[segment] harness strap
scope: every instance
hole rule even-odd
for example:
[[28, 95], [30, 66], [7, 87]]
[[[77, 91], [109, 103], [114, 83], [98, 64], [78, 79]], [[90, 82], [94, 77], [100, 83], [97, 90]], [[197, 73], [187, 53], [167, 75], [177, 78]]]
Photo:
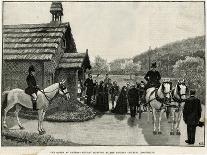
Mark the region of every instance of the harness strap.
[[170, 106], [170, 104], [168, 104], [165, 102], [165, 98], [160, 98], [158, 95], [158, 89], [157, 88], [151, 92], [149, 97], [152, 96], [153, 93], [155, 93], [155, 98], [152, 99], [148, 101], [148, 104], [152, 101], [156, 99], [157, 101], [161, 103], [161, 105], [159, 109], [157, 110], [161, 110], [164, 106]]
[[[172, 92], [172, 97], [173, 101], [177, 102], [177, 104], [178, 102], [180, 107], [180, 103], [184, 102], [186, 100], [180, 99], [182, 98], [179, 99], [174, 96], [174, 90], [175, 92], [174, 88]], [[180, 94], [179, 96], [181, 96]]]
[[[150, 98], [157, 89], [155, 89], [150, 93], [149, 98]], [[148, 101], [148, 103], [149, 103], [154, 100], [157, 98], [155, 98]]]
[[[42, 92], [45, 96], [49, 103], [51, 104], [51, 103], [53, 99], [57, 94], [58, 93], [55, 94], [53, 98], [50, 98], [45, 94], [50, 92], [44, 92], [44, 90], [40, 90], [40, 92]], [[53, 92], [52, 90], [51, 92]], [[55, 88], [55, 90], [56, 90], [56, 89]]]

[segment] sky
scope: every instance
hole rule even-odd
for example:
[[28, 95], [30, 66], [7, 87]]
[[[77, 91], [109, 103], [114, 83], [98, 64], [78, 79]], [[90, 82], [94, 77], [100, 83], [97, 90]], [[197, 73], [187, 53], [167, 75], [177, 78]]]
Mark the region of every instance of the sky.
[[[94, 61], [94, 57], [97, 55], [101, 56], [109, 62], [118, 58], [130, 58], [149, 49], [150, 45], [152, 49], [175, 41], [185, 39], [191, 37], [200, 36], [205, 34], [204, 23], [204, 2], [89, 2], [62, 2], [64, 15], [62, 19], [63, 22], [70, 22], [70, 24], [78, 52], [85, 52], [88, 48], [91, 61]], [[3, 7], [3, 25], [32, 24], [49, 23], [51, 20], [50, 8], [51, 2], [4, 2]]]

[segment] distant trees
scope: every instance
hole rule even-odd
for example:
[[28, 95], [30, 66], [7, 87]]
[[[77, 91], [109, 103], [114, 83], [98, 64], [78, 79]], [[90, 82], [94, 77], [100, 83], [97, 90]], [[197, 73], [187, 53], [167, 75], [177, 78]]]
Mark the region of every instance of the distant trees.
[[125, 67], [125, 61], [128, 59], [117, 59], [113, 60], [109, 65], [110, 65], [110, 74], [114, 74], [115, 76], [115, 74], [120, 75], [125, 74], [125, 69], [124, 71]]
[[204, 61], [202, 58], [198, 57], [191, 57], [187, 56], [184, 60], [178, 60], [174, 66], [173, 67], [173, 73], [175, 77], [185, 79], [190, 89], [196, 89], [200, 97], [204, 102], [205, 92], [205, 68]]
[[140, 71], [141, 67], [141, 66], [142, 65], [133, 63], [132, 59], [131, 61], [126, 62], [125, 69], [125, 74], [130, 75], [130, 79], [132, 79], [132, 75], [138, 75], [136, 74]]
[[95, 74], [104, 74], [108, 72], [109, 72], [109, 66], [107, 62], [108, 61], [104, 59], [99, 56], [96, 56], [95, 59], [95, 61], [92, 65], [92, 73]]
[[146, 72], [148, 70], [149, 66], [149, 61], [148, 57], [150, 56], [151, 63], [152, 62], [157, 62], [159, 71], [160, 71], [162, 76], [172, 77], [173, 65], [179, 60], [184, 60], [186, 56], [197, 57], [199, 57], [205, 60], [205, 36], [198, 36], [200, 37], [191, 38], [164, 45], [164, 46], [147, 51], [134, 57], [133, 62], [138, 63], [136, 62], [141, 61], [141, 63], [142, 71]]
[[131, 59], [117, 59], [113, 61], [110, 64], [110, 73], [113, 74], [119, 74], [130, 75], [130, 80], [132, 77], [132, 75], [137, 75], [139, 72], [141, 68], [141, 65], [138, 63], [133, 63], [133, 60]]

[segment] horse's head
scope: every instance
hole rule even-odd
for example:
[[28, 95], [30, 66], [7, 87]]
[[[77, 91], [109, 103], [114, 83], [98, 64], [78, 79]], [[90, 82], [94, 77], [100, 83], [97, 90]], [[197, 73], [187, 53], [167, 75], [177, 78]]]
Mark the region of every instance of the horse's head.
[[179, 97], [179, 99], [184, 100], [186, 99], [187, 89], [188, 89], [185, 83], [183, 82], [181, 82], [179, 81], [176, 86], [176, 92]]
[[170, 81], [165, 81], [161, 84], [161, 88], [163, 95], [164, 93], [164, 98], [170, 101], [171, 99], [171, 94], [172, 86], [172, 82]]
[[65, 81], [66, 80], [59, 82], [59, 94], [62, 95], [68, 100], [70, 99], [70, 95], [68, 91], [66, 86], [64, 85]]

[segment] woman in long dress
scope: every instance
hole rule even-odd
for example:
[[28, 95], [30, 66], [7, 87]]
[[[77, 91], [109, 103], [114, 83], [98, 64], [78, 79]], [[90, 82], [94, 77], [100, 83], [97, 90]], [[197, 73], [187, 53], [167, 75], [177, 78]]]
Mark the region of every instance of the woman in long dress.
[[127, 113], [127, 87], [125, 86], [123, 86], [119, 96], [117, 100], [117, 102], [115, 108], [110, 112], [117, 114], [122, 114], [122, 115]]
[[109, 84], [105, 84], [104, 89], [104, 105], [103, 110], [104, 112], [109, 111]]
[[106, 111], [103, 109], [105, 109], [104, 102], [104, 93], [105, 95], [104, 90], [104, 82], [102, 81], [100, 81], [100, 83], [98, 87], [97, 94], [98, 92], [97, 96], [96, 103], [94, 107], [95, 109], [101, 112], [102, 112]]

